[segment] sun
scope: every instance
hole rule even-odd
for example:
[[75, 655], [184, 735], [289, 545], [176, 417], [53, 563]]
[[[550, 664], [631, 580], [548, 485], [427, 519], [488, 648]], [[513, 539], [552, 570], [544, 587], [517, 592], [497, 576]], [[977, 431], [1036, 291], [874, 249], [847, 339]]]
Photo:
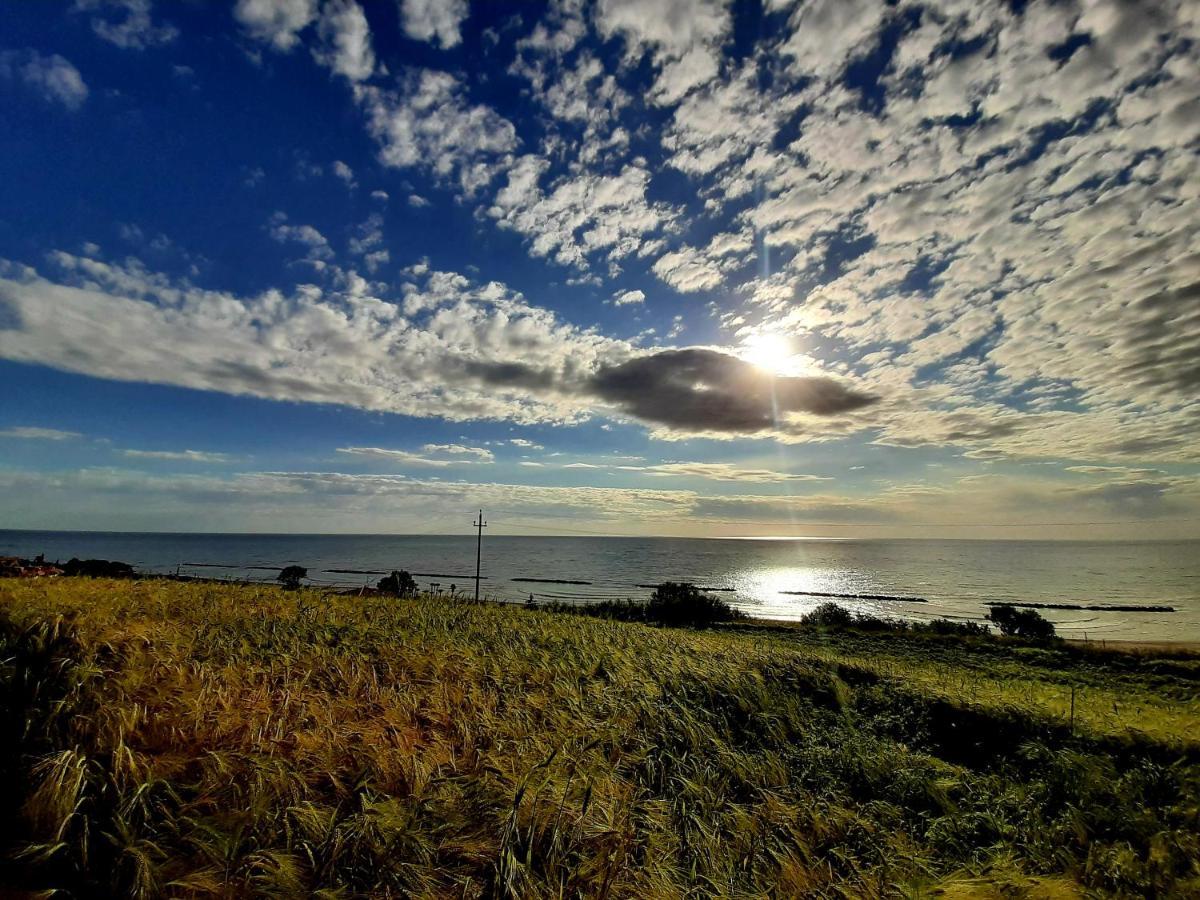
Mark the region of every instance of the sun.
[[760, 368], [777, 375], [791, 374], [797, 367], [797, 360], [791, 341], [783, 335], [771, 331], [748, 336], [743, 342], [741, 356], [749, 362]]

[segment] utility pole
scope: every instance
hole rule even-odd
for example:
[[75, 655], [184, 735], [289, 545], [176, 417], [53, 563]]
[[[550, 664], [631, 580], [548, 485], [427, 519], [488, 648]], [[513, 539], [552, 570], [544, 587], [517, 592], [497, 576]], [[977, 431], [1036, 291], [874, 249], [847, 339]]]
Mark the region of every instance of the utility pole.
[[481, 544], [482, 534], [482, 529], [487, 524], [483, 518], [482, 511], [480, 508], [478, 520], [471, 524], [477, 528], [477, 559], [475, 581], [475, 600], [477, 603], [479, 599], [480, 577]]

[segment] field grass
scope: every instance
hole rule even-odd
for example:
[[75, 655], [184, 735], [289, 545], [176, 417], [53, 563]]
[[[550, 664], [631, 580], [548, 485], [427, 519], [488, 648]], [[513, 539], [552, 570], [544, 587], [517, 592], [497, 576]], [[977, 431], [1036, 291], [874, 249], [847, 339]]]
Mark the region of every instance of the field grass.
[[55, 580], [0, 581], [0, 841], [6, 854], [0, 892], [58, 890], [69, 896], [580, 897], [1007, 896], [1200, 896], [1200, 668], [1195, 657], [1140, 657], [927, 636], [808, 632], [733, 624], [710, 630], [670, 629], [511, 607], [440, 600], [324, 596], [317, 592], [155, 581]]

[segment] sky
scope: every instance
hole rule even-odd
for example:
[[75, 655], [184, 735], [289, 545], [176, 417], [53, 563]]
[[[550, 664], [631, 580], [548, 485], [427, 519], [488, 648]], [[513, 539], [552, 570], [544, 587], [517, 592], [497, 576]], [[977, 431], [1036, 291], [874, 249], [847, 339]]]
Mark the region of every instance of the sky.
[[1186, 0], [896, 0], [616, 0], [502, 3], [497, 0], [237, 0], [231, 3], [80, 0], [0, 4], [0, 528], [156, 531], [466, 533], [479, 507], [497, 534], [1137, 539], [1200, 538], [1200, 4]]

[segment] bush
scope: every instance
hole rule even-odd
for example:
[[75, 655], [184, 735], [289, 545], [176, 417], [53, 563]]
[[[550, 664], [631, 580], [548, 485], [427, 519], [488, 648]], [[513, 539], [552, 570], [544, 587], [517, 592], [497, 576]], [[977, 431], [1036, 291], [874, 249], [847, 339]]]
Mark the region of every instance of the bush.
[[1003, 635], [1038, 641], [1048, 641], [1056, 636], [1055, 626], [1039, 614], [1036, 610], [1019, 608], [1008, 605], [993, 605], [990, 610], [988, 618], [995, 623]]
[[867, 632], [885, 632], [967, 637], [984, 637], [990, 635], [990, 629], [986, 624], [968, 621], [958, 622], [943, 618], [924, 623], [882, 617], [867, 613], [853, 613], [833, 602], [824, 602], [800, 619], [800, 624], [805, 627], [838, 630], [850, 629]]
[[382, 593], [400, 597], [412, 597], [418, 594], [418, 586], [414, 578], [405, 570], [393, 571], [378, 582], [377, 589]]
[[704, 593], [690, 583], [664, 582], [657, 587], [648, 602], [625, 600], [604, 601], [595, 603], [550, 603], [541, 608], [554, 612], [566, 612], [594, 617], [624, 621], [654, 623], [672, 626], [703, 626], [720, 622], [744, 620], [749, 617], [722, 600]]
[[940, 618], [920, 626], [914, 626], [914, 630], [920, 630], [939, 635], [952, 635], [970, 637], [985, 637], [991, 634], [989, 626], [983, 623], [971, 621], [958, 622], [944, 618]]
[[132, 566], [124, 562], [95, 559], [81, 560], [77, 558], [71, 558], [63, 567], [63, 574], [67, 576], [76, 576], [112, 578], [121, 578], [132, 577], [134, 573]]
[[668, 625], [687, 625], [696, 626], [748, 618], [722, 599], [701, 592], [694, 584], [666, 582], [657, 587], [651, 597], [647, 609], [649, 620]]
[[278, 575], [276, 580], [282, 583], [285, 588], [290, 589], [297, 589], [300, 585], [301, 580], [307, 578], [307, 568], [296, 565], [291, 565], [282, 569]]
[[826, 602], [821, 604], [801, 618], [800, 623], [805, 626], [837, 629], [850, 627], [853, 623], [854, 618], [851, 612], [838, 604], [831, 602]]

